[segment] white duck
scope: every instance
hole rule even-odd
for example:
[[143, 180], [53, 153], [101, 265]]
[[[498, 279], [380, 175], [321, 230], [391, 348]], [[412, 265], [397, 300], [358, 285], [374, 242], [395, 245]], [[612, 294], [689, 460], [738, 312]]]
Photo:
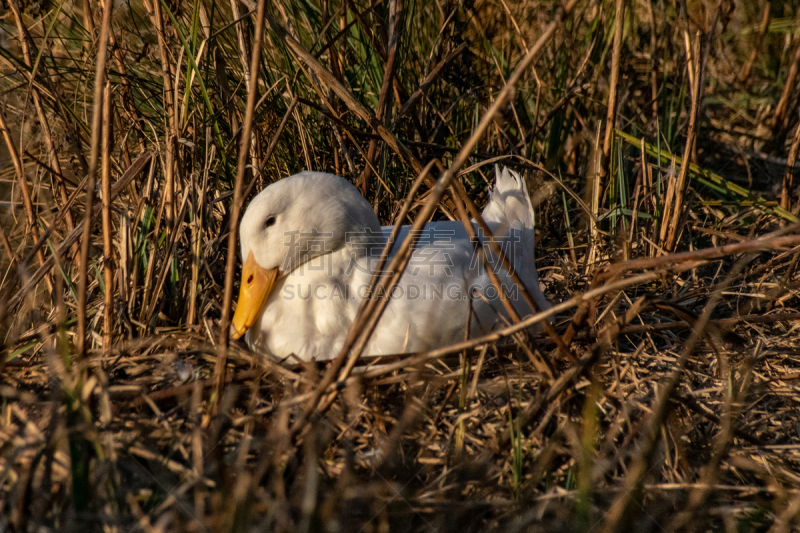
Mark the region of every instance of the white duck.
[[[346, 339], [392, 226], [382, 228], [370, 205], [350, 182], [331, 174], [306, 171], [270, 184], [250, 202], [240, 225], [240, 238], [243, 267], [240, 294], [232, 325], [234, 339], [247, 333], [246, 341], [254, 351], [281, 358], [293, 354], [302, 360], [325, 360], [335, 357]], [[469, 336], [479, 336], [506, 322], [507, 315], [462, 222], [429, 222], [363, 354], [384, 355], [428, 350], [464, 340], [469, 316]], [[524, 181], [513, 170], [496, 171], [496, 184], [482, 215], [540, 309], [551, 307], [540, 289], [535, 264], [533, 211]], [[532, 312], [503, 268], [494, 268], [518, 314], [523, 317]], [[394, 248], [398, 247], [409, 231], [410, 226], [404, 227]]]

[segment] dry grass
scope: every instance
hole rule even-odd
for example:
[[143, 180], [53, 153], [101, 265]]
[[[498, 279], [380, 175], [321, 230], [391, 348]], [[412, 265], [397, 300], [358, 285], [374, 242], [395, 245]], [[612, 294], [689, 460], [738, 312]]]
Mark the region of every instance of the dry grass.
[[[791, 531], [800, 527], [800, 432], [795, 394], [800, 377], [798, 192], [800, 25], [797, 2], [540, 1], [491, 1], [266, 3], [261, 38], [256, 3], [154, 2], [115, 4], [111, 13], [94, 3], [6, 2], [0, 23], [1, 182], [0, 375], [0, 531], [610, 531]], [[264, 185], [305, 168], [335, 172], [355, 182], [386, 224], [465, 215], [483, 206], [494, 162], [510, 165], [530, 178], [537, 215], [539, 272], [557, 317], [550, 332], [521, 347], [514, 332], [545, 315], [530, 316], [486, 338], [423, 354], [356, 363], [360, 337], [380, 310], [380, 302], [369, 302], [348, 345], [331, 365], [276, 364], [227, 339], [225, 325], [236, 285], [235, 240], [238, 210]]]

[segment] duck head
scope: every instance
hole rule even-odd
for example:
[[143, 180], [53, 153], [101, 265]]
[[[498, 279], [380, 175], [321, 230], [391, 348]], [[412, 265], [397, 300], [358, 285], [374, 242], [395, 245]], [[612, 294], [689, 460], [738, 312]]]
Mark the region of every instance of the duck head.
[[[306, 171], [271, 184], [258, 194], [248, 205], [240, 225], [240, 241], [243, 266], [239, 299], [231, 327], [232, 338], [237, 339], [244, 335], [261, 315], [272, 290], [279, 278], [289, 274], [314, 258], [334, 252], [350, 244], [367, 242], [368, 249], [376, 234], [380, 237], [380, 224], [370, 205], [352, 184], [336, 175]], [[354, 249], [367, 251], [363, 245]]]

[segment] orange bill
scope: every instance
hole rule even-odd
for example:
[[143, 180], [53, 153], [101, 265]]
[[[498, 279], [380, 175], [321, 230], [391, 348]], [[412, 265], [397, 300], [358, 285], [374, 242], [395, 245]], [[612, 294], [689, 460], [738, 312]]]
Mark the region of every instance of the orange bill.
[[236, 309], [231, 326], [231, 334], [233, 339], [237, 339], [243, 336], [247, 331], [260, 317], [272, 289], [278, 276], [278, 268], [265, 269], [257, 263], [251, 250], [243, 267], [240, 293]]

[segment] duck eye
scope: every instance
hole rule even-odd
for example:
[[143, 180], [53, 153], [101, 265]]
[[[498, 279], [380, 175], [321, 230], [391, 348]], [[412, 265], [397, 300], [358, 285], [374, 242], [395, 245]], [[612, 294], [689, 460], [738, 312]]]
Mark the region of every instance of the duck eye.
[[274, 216], [271, 216], [267, 218], [264, 224], [264, 228], [268, 228], [274, 225], [276, 221], [276, 220]]

